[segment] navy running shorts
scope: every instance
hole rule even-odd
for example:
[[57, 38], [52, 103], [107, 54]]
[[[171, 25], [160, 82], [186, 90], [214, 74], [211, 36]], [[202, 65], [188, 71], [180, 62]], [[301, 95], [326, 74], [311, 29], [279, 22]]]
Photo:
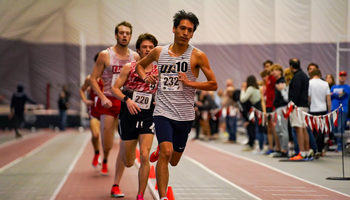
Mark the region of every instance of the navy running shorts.
[[154, 118], [156, 133], [157, 139], [159, 144], [166, 141], [171, 142], [173, 143], [173, 147], [174, 151], [182, 153], [185, 149], [188, 138], [188, 136], [191, 130], [193, 122], [193, 120], [189, 121], [178, 121], [174, 120], [161, 116], [154, 116]]

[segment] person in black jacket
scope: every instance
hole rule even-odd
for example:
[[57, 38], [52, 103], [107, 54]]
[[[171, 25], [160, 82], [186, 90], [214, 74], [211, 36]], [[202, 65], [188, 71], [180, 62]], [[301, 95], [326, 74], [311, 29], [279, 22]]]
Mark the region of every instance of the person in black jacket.
[[289, 100], [293, 102], [297, 107], [297, 109], [294, 109], [290, 116], [291, 122], [291, 126], [296, 129], [297, 135], [297, 139], [301, 153], [289, 159], [293, 160], [310, 160], [314, 159], [309, 155], [310, 144], [309, 143], [309, 135], [306, 129], [306, 125], [303, 119], [302, 115], [302, 111], [308, 113], [308, 96], [309, 80], [307, 76], [300, 67], [300, 60], [294, 58], [289, 61], [291, 71], [294, 73], [293, 78], [290, 83], [288, 97], [289, 95]]
[[9, 119], [13, 119], [12, 120], [14, 124], [14, 127], [16, 135], [17, 138], [22, 136], [19, 131], [18, 129], [21, 127], [24, 121], [24, 117], [25, 103], [28, 102], [32, 103], [33, 104], [38, 104], [30, 98], [28, 96], [24, 91], [24, 86], [20, 84], [20, 85], [17, 86], [17, 92], [14, 93], [11, 100], [11, 104], [10, 106], [11, 110], [10, 112]]
[[58, 104], [60, 120], [60, 127], [59, 127], [61, 131], [64, 131], [66, 126], [67, 119], [67, 115], [66, 111], [68, 108], [68, 100], [66, 94], [67, 93], [63, 90], [62, 90], [59, 97]]

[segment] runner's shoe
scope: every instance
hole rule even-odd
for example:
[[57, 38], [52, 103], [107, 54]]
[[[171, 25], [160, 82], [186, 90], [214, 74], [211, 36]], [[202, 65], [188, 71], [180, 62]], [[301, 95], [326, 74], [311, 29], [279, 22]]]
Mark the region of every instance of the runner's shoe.
[[95, 154], [93, 160], [92, 165], [95, 169], [99, 164], [99, 155], [101, 154]]
[[136, 200], [144, 200], [144, 199], [142, 195], [138, 195]]
[[289, 159], [292, 161], [295, 161], [309, 159], [306, 157], [301, 156], [300, 152], [299, 154]]
[[153, 152], [150, 156], [150, 162], [152, 162], [152, 163], [157, 161], [159, 157], [159, 146], [158, 144], [156, 151]]
[[113, 185], [111, 192], [111, 197], [120, 198], [124, 197], [124, 195], [121, 191], [118, 185]]
[[107, 175], [108, 173], [108, 168], [107, 163], [102, 163], [102, 167], [101, 174], [103, 175]]

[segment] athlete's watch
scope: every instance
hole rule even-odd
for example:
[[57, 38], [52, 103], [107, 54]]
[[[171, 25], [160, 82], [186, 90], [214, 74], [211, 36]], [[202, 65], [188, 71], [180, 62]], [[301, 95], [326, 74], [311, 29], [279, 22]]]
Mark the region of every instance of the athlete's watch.
[[124, 98], [123, 97], [123, 102], [126, 102], [129, 98], [126, 94]]

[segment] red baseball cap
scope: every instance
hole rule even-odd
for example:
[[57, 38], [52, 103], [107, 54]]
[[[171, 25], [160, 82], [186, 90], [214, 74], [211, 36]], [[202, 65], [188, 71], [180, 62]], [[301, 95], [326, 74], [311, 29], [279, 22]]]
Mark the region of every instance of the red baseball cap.
[[344, 71], [340, 71], [339, 74], [339, 76], [343, 76], [341, 75], [347, 76], [347, 73]]

